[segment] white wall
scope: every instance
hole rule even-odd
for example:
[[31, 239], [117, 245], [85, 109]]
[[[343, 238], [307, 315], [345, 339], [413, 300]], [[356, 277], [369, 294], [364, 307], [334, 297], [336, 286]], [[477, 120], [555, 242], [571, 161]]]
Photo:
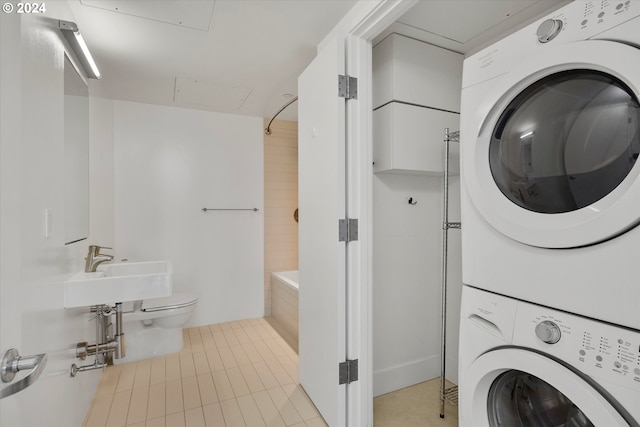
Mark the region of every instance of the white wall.
[[[401, 153], [396, 164], [386, 163], [392, 173], [375, 173], [373, 179], [373, 387], [375, 396], [440, 376], [442, 306], [441, 299], [443, 231], [442, 227], [444, 127], [456, 131], [458, 116], [453, 113], [459, 110], [463, 56], [459, 54], [402, 36], [391, 35], [373, 49], [373, 85], [375, 106], [390, 102], [407, 102], [412, 105], [402, 105], [403, 115], [385, 123], [377, 122], [374, 128], [374, 159], [378, 165], [389, 152]], [[446, 378], [457, 383], [458, 336], [461, 286], [461, 255], [460, 230], [449, 230], [448, 273]], [[451, 174], [449, 184], [449, 222], [458, 222], [460, 217], [459, 177]], [[451, 142], [450, 171], [456, 173], [459, 169], [459, 146]], [[453, 112], [444, 116], [432, 108]], [[417, 204], [408, 204], [410, 196]], [[422, 161], [416, 162], [414, 156], [422, 157]], [[391, 151], [381, 153], [382, 146]], [[424, 144], [433, 148], [426, 150]]]
[[90, 227], [91, 244], [95, 244], [114, 248], [114, 235], [115, 193], [114, 160], [113, 119], [114, 114], [113, 101], [94, 97], [90, 97], [90, 128], [91, 136], [90, 159], [90, 196], [89, 200], [91, 216]]
[[[373, 229], [373, 351], [374, 396], [396, 390], [440, 375], [442, 214], [442, 179], [428, 176], [385, 174], [374, 174], [373, 183], [374, 216]], [[449, 314], [448, 337], [447, 378], [457, 381], [457, 342], [459, 303], [459, 294], [461, 286], [460, 230], [451, 230], [449, 234]], [[459, 178], [455, 176], [450, 178], [450, 221], [459, 221]], [[408, 205], [409, 196], [418, 202], [414, 205]]]
[[[190, 325], [201, 325], [264, 316], [263, 265], [264, 261], [263, 170], [263, 144], [262, 119], [241, 116], [117, 101], [113, 101], [113, 130], [115, 185], [115, 252], [117, 259], [142, 260], [165, 259], [172, 261], [174, 270], [174, 291], [187, 291], [197, 294], [199, 301]], [[205, 208], [256, 208], [260, 211], [201, 212]]]
[[[63, 309], [63, 281], [82, 268], [82, 260], [87, 248], [87, 241], [64, 246], [64, 171], [63, 46], [60, 33], [53, 27], [54, 21], [47, 18], [73, 19], [65, 2], [48, 2], [47, 17], [1, 13], [0, 88], [1, 95], [0, 121], [0, 351], [3, 355], [10, 348], [17, 348], [23, 356], [46, 352], [49, 361], [39, 380], [29, 388], [0, 401], [0, 425], [9, 427], [52, 426], [80, 426], [98, 384], [101, 371], [84, 372], [72, 379], [69, 374], [71, 363], [83, 364], [74, 357], [77, 341], [93, 341], [95, 332], [90, 313], [84, 309]], [[53, 226], [49, 239], [43, 236], [43, 213], [45, 208], [51, 209]], [[108, 237], [108, 230], [93, 229]]]

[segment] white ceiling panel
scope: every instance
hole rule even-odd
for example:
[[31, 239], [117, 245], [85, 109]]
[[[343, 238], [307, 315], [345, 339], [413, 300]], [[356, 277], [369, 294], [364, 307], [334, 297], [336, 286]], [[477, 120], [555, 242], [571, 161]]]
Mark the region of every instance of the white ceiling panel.
[[466, 43], [491, 28], [506, 20], [536, 3], [538, 0], [473, 0], [433, 1], [425, 0], [420, 2], [397, 21], [400, 23], [431, 32], [460, 43]]
[[[289, 100], [283, 94], [297, 94], [297, 78], [315, 56], [317, 46], [325, 36], [355, 4], [358, 0], [214, 0], [111, 0], [67, 0], [77, 23], [103, 75], [102, 79], [89, 82], [93, 96], [137, 102], [183, 107], [269, 118]], [[565, 4], [570, 0], [419, 0], [416, 6], [375, 40], [374, 44], [393, 32], [466, 54], [502, 37], [538, 17]], [[295, 121], [297, 107], [294, 103], [278, 117]]]
[[228, 86], [217, 84], [216, 83], [177, 77], [175, 88], [174, 101], [183, 105], [197, 105], [216, 109], [233, 107], [240, 109], [251, 93], [251, 89], [238, 86]]
[[[297, 78], [315, 56], [317, 45], [358, 0], [216, 0], [213, 8], [213, 1], [103, 0], [67, 0], [75, 19], [103, 75], [103, 79], [90, 82], [90, 90], [94, 96], [128, 101], [167, 105], [270, 118], [284, 103], [283, 93], [297, 94]], [[296, 120], [295, 105], [285, 111], [279, 118]], [[190, 27], [199, 27], [208, 31], [196, 31]]]
[[471, 54], [563, 6], [573, 0], [420, 0], [417, 4], [395, 22], [374, 40], [374, 46], [393, 32], [467, 55]]
[[207, 31], [210, 29], [213, 13], [215, 0], [165, 0], [143, 1], [119, 0], [80, 0], [80, 3], [86, 6], [94, 7], [114, 12], [185, 27], [202, 31]]

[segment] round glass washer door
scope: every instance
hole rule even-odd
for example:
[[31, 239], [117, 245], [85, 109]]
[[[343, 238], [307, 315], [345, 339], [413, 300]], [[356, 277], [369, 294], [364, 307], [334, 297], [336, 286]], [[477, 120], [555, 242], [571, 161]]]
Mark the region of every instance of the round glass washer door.
[[583, 411], [560, 391], [543, 380], [531, 374], [516, 370], [508, 370], [499, 375], [493, 382], [490, 389], [487, 403], [489, 426], [556, 427], [571, 426], [578, 427], [595, 427]]
[[[475, 143], [463, 160], [463, 169], [472, 177], [464, 179], [471, 199], [482, 215], [493, 227], [510, 238], [529, 245], [547, 248], [570, 248], [595, 244], [617, 236], [634, 227], [640, 222], [640, 166], [637, 161], [640, 150], [640, 50], [620, 43], [604, 41], [583, 41], [564, 45], [545, 51], [545, 55], [525, 62], [499, 79], [499, 83], [489, 90], [489, 105], [493, 105], [480, 127]], [[474, 143], [463, 134], [462, 144]]]
[[473, 420], [474, 427], [555, 427], [574, 426], [579, 427], [635, 425], [627, 411], [617, 402], [601, 393], [588, 377], [582, 376], [571, 369], [540, 353], [521, 348], [511, 347], [502, 347], [480, 355], [465, 371], [460, 386], [465, 399], [461, 401], [461, 416], [466, 420]]

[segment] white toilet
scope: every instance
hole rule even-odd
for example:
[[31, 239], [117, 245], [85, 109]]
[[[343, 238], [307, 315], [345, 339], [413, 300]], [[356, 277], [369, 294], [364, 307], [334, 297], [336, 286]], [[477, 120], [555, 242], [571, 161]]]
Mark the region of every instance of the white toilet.
[[191, 316], [198, 300], [194, 294], [184, 293], [176, 293], [166, 297], [132, 302], [123, 304], [123, 330], [125, 334], [125, 357], [121, 359], [114, 359], [114, 364], [126, 363], [160, 356], [180, 351], [184, 345], [182, 329]]

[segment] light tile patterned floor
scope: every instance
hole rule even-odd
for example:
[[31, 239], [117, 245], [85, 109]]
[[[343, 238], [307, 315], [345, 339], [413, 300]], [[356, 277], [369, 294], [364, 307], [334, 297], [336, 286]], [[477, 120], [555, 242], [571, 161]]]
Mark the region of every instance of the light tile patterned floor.
[[[458, 427], [458, 406], [445, 401], [445, 419], [440, 418], [440, 379], [436, 378], [431, 380], [379, 396], [374, 398], [374, 427]], [[447, 383], [446, 387], [450, 387], [454, 384]]]
[[300, 385], [298, 379], [298, 356], [265, 319], [258, 318], [220, 324], [184, 329], [185, 345], [181, 352], [163, 357], [109, 367], [103, 373], [100, 384], [84, 423], [84, 427], [210, 427], [252, 427], [269, 426], [322, 427], [326, 424]]

